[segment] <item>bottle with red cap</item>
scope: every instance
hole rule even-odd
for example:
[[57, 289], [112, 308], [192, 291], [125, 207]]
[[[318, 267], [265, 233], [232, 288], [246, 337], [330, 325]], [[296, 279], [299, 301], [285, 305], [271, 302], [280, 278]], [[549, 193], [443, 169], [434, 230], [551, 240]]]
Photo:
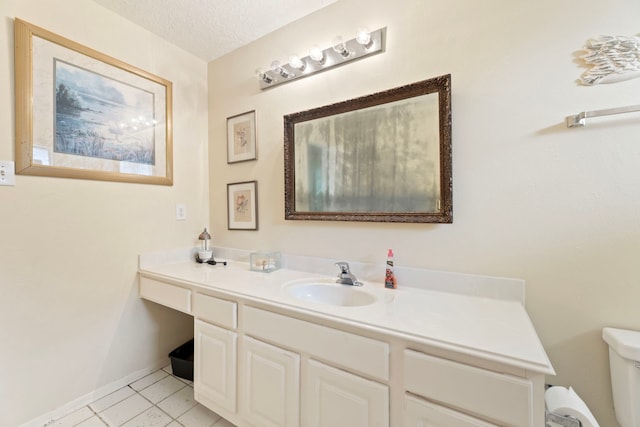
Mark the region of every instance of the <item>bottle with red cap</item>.
[[386, 263], [385, 284], [385, 288], [393, 289], [397, 289], [397, 283], [396, 278], [394, 272], [394, 254], [392, 249], [388, 249], [387, 259]]

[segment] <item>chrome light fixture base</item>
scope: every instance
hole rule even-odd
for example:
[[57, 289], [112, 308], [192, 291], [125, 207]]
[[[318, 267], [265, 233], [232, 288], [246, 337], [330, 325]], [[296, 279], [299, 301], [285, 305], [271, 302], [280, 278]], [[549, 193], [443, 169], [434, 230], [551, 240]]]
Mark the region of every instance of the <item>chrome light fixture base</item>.
[[288, 63], [280, 66], [278, 70], [259, 71], [257, 73], [261, 89], [266, 89], [323, 71], [371, 55], [384, 52], [385, 48], [386, 27], [370, 32], [370, 38], [366, 44], [362, 44], [355, 38], [340, 43], [340, 46], [331, 46], [321, 51], [322, 55], [320, 58], [317, 50], [309, 55], [298, 59], [301, 63], [296, 61], [295, 67]]

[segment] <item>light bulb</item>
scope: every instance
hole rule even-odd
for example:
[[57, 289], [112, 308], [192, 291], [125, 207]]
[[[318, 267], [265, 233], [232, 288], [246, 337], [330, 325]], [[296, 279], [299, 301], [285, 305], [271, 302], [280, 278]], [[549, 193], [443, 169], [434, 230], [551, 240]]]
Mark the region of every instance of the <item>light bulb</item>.
[[276, 60], [271, 63], [271, 70], [275, 73], [276, 73], [285, 78], [293, 77], [293, 74], [288, 72], [287, 70], [282, 67], [280, 62]]
[[267, 84], [271, 84], [273, 81], [272, 77], [267, 74], [266, 73], [263, 69], [257, 69], [256, 72], [256, 77], [261, 81]]
[[345, 43], [340, 35], [333, 40], [333, 50], [345, 58], [349, 56], [350, 53], [346, 47]]
[[361, 45], [368, 49], [373, 44], [371, 38], [371, 34], [368, 28], [364, 27], [358, 29], [356, 36], [356, 41]]
[[279, 61], [275, 60], [271, 63], [270, 67], [273, 72], [280, 74], [282, 70], [281, 64]]
[[309, 57], [313, 60], [322, 64], [324, 64], [325, 60], [324, 52], [323, 51], [319, 46], [315, 45], [311, 49], [309, 53]]
[[306, 63], [299, 56], [295, 55], [291, 55], [289, 58], [289, 64], [292, 68], [297, 69], [301, 71], [304, 71], [306, 67]]

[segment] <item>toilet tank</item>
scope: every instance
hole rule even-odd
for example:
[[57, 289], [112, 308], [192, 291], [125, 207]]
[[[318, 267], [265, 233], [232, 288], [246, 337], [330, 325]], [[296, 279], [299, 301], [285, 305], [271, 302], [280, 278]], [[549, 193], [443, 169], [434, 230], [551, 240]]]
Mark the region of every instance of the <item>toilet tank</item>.
[[640, 427], [640, 332], [613, 328], [603, 328], [603, 340], [609, 344], [610, 372], [614, 406], [616, 417], [621, 427]]

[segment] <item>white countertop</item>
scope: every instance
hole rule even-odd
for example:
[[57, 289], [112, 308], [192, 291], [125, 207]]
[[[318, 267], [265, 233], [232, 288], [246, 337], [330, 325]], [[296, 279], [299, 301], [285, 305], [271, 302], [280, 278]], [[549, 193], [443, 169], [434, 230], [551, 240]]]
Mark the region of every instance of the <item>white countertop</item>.
[[376, 295], [380, 299], [372, 305], [343, 307], [301, 301], [290, 296], [282, 287], [289, 282], [302, 279], [313, 278], [335, 281], [335, 277], [287, 269], [282, 269], [269, 273], [250, 271], [248, 263], [229, 261], [227, 266], [202, 264], [191, 261], [179, 262], [141, 263], [140, 274], [152, 278], [173, 280], [196, 288], [211, 289], [229, 295], [309, 314], [339, 322], [380, 331], [406, 339], [544, 374], [555, 373], [526, 311], [520, 302], [399, 286], [396, 290], [385, 289], [382, 283], [364, 282], [363, 289]]

